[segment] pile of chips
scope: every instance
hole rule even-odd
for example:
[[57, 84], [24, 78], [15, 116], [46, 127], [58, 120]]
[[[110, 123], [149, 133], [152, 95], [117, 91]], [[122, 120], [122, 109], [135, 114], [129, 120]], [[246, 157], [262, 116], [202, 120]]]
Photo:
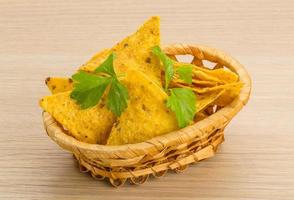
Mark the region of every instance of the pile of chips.
[[[98, 53], [77, 70], [82, 71], [91, 72], [96, 68], [104, 61], [111, 52], [115, 52], [117, 57], [114, 61], [115, 70], [117, 74], [123, 74], [121, 81], [127, 88], [129, 95], [128, 106], [119, 117], [115, 116], [112, 112], [108, 110], [103, 97], [99, 103], [95, 106], [87, 109], [81, 109], [70, 96], [70, 94], [74, 86], [73, 80], [69, 78], [51, 77], [46, 79], [46, 84], [52, 94], [41, 99], [40, 102], [41, 107], [63, 126], [67, 133], [79, 140], [85, 142], [95, 144], [118, 145], [142, 142], [157, 136], [179, 129], [175, 115], [172, 111], [167, 108], [166, 103], [167, 95], [162, 86], [162, 74], [163, 70], [159, 61], [151, 52], [152, 47], [160, 45], [160, 21], [159, 17], [153, 17], [146, 22], [133, 34], [127, 37], [110, 49], [103, 50]], [[202, 66], [188, 64], [192, 66], [192, 84], [187, 84], [176, 76], [170, 83], [171, 87], [179, 87], [190, 88], [195, 92], [197, 101], [195, 106], [197, 111], [194, 122], [204, 119], [215, 111], [216, 107], [219, 108], [223, 107], [230, 103], [235, 97], [239, 95], [242, 84], [239, 80], [238, 76], [230, 70], [222, 68], [208, 69]], [[174, 66], [176, 68], [186, 63], [175, 61]]]

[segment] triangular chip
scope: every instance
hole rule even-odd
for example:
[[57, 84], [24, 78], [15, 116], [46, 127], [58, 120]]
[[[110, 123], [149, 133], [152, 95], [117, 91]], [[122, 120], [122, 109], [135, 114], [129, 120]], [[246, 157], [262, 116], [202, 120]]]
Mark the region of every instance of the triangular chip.
[[220, 106], [225, 106], [231, 102], [240, 94], [240, 90], [242, 89], [243, 85], [243, 83], [238, 82], [238, 84], [229, 84], [228, 83], [229, 87], [225, 88], [225, 92], [217, 99], [215, 103]]
[[118, 145], [136, 143], [145, 141], [154, 137], [168, 133], [174, 130], [178, 129], [176, 118], [173, 112], [168, 109], [165, 102], [167, 98], [167, 95], [161, 87], [154, 83], [151, 79], [141, 72], [136, 70], [129, 70], [125, 78], [124, 83], [128, 89], [130, 98], [128, 107], [125, 110], [114, 125], [111, 131], [110, 136], [107, 142], [108, 145]]
[[212, 81], [206, 80], [204, 80], [192, 79], [192, 83], [197, 87], [211, 87], [216, 86], [219, 84], [217, 83]]
[[141, 26], [138, 31], [131, 35], [127, 37], [109, 50], [105, 50], [101, 52], [96, 55], [87, 63], [80, 68], [79, 70], [92, 71], [99, 66], [110, 52], [115, 52], [117, 57], [114, 61], [115, 70], [119, 73], [124, 73], [129, 67], [137, 69], [145, 73], [146, 74], [157, 83], [160, 84], [161, 70], [158, 59], [153, 55], [151, 51], [152, 47], [160, 45], [160, 21], [159, 17], [152, 17]]
[[214, 69], [209, 69], [196, 66], [195, 65], [195, 69], [206, 73], [207, 74], [217, 79], [218, 79], [219, 82], [230, 83], [237, 82], [239, 79], [238, 75], [235, 73], [229, 70], [224, 68]]
[[203, 110], [208, 106], [214, 103], [215, 103], [216, 100], [220, 98], [223, 93], [224, 95], [225, 90], [219, 90], [215, 91], [199, 95], [196, 96], [196, 108], [197, 112], [199, 112]]
[[[192, 79], [193, 87], [196, 87], [200, 89], [213, 87], [218, 86], [218, 83], [216, 82], [211, 81], [207, 80], [208, 81], [204, 80]], [[181, 87], [187, 85], [185, 86], [189, 86], [189, 84], [188, 84], [184, 81], [178, 78], [176, 80], [172, 80], [172, 82], [170, 84], [171, 87]]]
[[202, 67], [197, 66], [189, 63], [186, 63], [175, 61], [174, 64], [176, 68], [181, 66], [190, 65], [188, 66], [193, 66], [193, 75], [196, 79], [197, 80], [207, 81], [214, 82], [218, 84], [224, 84], [237, 82], [239, 79], [238, 75], [235, 73], [227, 69], [223, 68], [214, 69], [210, 69]]
[[40, 104], [42, 108], [52, 116], [73, 136], [77, 139], [84, 142], [90, 143], [94, 143], [105, 144], [109, 133], [114, 122], [115, 118], [113, 114], [108, 110], [103, 101], [94, 107], [88, 109], [82, 110], [80, 108], [75, 101], [70, 98], [70, 92], [65, 92], [45, 97], [41, 99]]
[[[204, 105], [208, 104], [208, 102], [213, 102], [220, 106], [224, 106], [231, 102], [234, 98], [238, 96], [242, 87], [243, 87], [243, 83], [239, 81], [238, 75], [231, 71], [227, 69], [223, 68], [213, 69], [213, 70], [200, 67], [186, 63], [179, 62], [175, 61], [175, 66], [178, 67], [185, 65], [189, 65], [193, 67], [193, 74], [192, 85], [187, 84], [181, 79], [177, 78], [172, 81], [171, 85], [175, 87], [180, 87], [189, 88], [193, 90], [197, 95], [197, 97], [203, 98]], [[221, 90], [222, 94], [220, 96], [219, 93]], [[197, 103], [202, 103], [198, 101]], [[196, 110], [199, 111], [199, 108]]]
[[72, 79], [68, 78], [54, 77], [48, 77], [45, 81], [46, 84], [48, 88], [51, 92], [52, 94], [56, 94], [62, 92], [64, 92], [72, 90], [73, 86], [73, 82]]
[[240, 82], [234, 82], [236, 83], [232, 83], [221, 85], [216, 86], [212, 87], [194, 87], [193, 90], [194, 91], [197, 93], [201, 94], [210, 92], [220, 90], [234, 90], [239, 91], [237, 92], [238, 94], [240, 90], [243, 84]]

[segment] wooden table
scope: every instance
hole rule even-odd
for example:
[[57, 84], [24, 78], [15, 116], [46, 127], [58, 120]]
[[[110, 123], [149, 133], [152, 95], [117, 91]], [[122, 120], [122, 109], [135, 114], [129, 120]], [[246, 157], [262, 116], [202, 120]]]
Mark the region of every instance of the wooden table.
[[[233, 1], [217, 0], [209, 2], [204, 0], [194, 1], [150, 1], [140, 2], [135, 0], [119, 1], [76, 1], [0, 0], [0, 7], [0, 125], [1, 129], [0, 140], [0, 199], [7, 199], [138, 199], [232, 199], [294, 199], [294, 31], [294, 2], [290, 0], [279, 1], [271, 0], [265, 1], [241, 0]], [[220, 48], [230, 53], [248, 68], [253, 80], [253, 88], [252, 97], [248, 105], [232, 122], [226, 131], [226, 141], [222, 146], [218, 154], [213, 158], [192, 166], [181, 175], [171, 173], [160, 179], [153, 179], [141, 186], [133, 186], [127, 185], [119, 189], [115, 189], [105, 182], [95, 181], [88, 175], [80, 173], [71, 155], [61, 149], [47, 137], [42, 125], [41, 110], [38, 105], [38, 100], [44, 95], [49, 94], [44, 84], [44, 79], [48, 76], [69, 76], [80, 65], [102, 48], [111, 47], [114, 43], [135, 30], [139, 24], [154, 14], [160, 15], [162, 19], [162, 43], [197, 43]]]

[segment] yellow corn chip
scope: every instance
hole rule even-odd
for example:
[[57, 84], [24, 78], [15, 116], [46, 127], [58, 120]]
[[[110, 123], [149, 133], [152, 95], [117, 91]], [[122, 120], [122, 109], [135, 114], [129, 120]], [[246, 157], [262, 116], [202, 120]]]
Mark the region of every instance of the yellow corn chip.
[[232, 83], [238, 81], [239, 78], [238, 75], [231, 71], [223, 68], [215, 69], [211, 70], [211, 69], [204, 68], [196, 66], [194, 66], [196, 70], [198, 70], [204, 72], [209, 75], [215, 78], [216, 78], [221, 82], [228, 83]]
[[126, 77], [124, 82], [128, 89], [130, 98], [128, 107], [127, 107], [113, 127], [111, 131], [110, 136], [107, 142], [108, 145], [118, 145], [142, 142], [144, 141], [160, 135], [165, 134], [178, 128], [177, 122], [174, 113], [172, 112], [166, 107], [165, 102], [167, 98], [167, 95], [164, 90], [154, 83], [151, 79], [141, 72], [136, 70], [128, 70]]
[[230, 86], [226, 88], [225, 89], [224, 93], [217, 99], [215, 103], [220, 106], [225, 106], [231, 102], [240, 94], [240, 90], [242, 89], [243, 85], [244, 84], [239, 82], [236, 84], [230, 84]]
[[227, 90], [236, 90], [240, 91], [241, 88], [243, 84], [241, 82], [237, 82], [235, 83], [231, 83], [217, 86], [211, 87], [204, 87], [202, 88], [198, 87], [194, 87], [193, 89], [196, 93], [200, 93], [200, 94], [209, 92], [213, 91], [222, 90], [220, 89]]
[[204, 80], [192, 79], [192, 83], [196, 86], [203, 87], [211, 87], [216, 86], [219, 84], [217, 83], [212, 81], [206, 80]]
[[46, 84], [48, 88], [51, 92], [53, 94], [59, 93], [62, 92], [70, 91], [73, 87], [73, 83], [72, 79], [68, 78], [54, 77], [48, 77], [45, 81]]
[[203, 110], [208, 106], [212, 104], [217, 100], [224, 94], [225, 90], [216, 90], [218, 91], [213, 91], [208, 93], [202, 94], [196, 96], [196, 108], [197, 112], [199, 112]]
[[[193, 87], [203, 88], [210, 87], [214, 87], [218, 85], [218, 83], [216, 82], [211, 81], [207, 80], [204, 80], [192, 79]], [[170, 84], [171, 87], [175, 86], [179, 86], [181, 87], [183, 85], [189, 86], [189, 84], [188, 84], [184, 81], [178, 78], [177, 79], [173, 79]]]
[[222, 107], [228, 104], [235, 98], [238, 96], [243, 85], [241, 82], [240, 82], [228, 84], [212, 87], [206, 87], [202, 88], [198, 87], [193, 87], [183, 84], [178, 83], [174, 83], [173, 86], [192, 89], [193, 91], [197, 93], [196, 98], [197, 96], [197, 104], [198, 104], [197, 108], [197, 112], [203, 109], [212, 103], [214, 103]]
[[131, 35], [127, 37], [112, 48], [99, 53], [95, 56], [87, 63], [80, 68], [80, 70], [92, 71], [102, 63], [106, 57], [110, 52], [115, 52], [117, 57], [114, 61], [115, 70], [122, 73], [126, 71], [129, 67], [138, 69], [142, 71], [146, 74], [157, 83], [160, 84], [161, 70], [159, 63], [159, 60], [153, 55], [151, 51], [152, 47], [160, 44], [160, 21], [159, 17], [152, 17], [140, 27], [138, 31]]
[[238, 75], [231, 71], [227, 69], [223, 68], [213, 69], [213, 70], [202, 67], [201, 67], [187, 63], [179, 62], [175, 62], [175, 67], [177, 67], [185, 65], [192, 65], [193, 67], [193, 76], [197, 79], [204, 81], [216, 82], [217, 83], [223, 84], [237, 82], [239, 78]]
[[65, 129], [77, 139], [84, 142], [90, 143], [94, 143], [105, 144], [109, 133], [114, 122], [115, 118], [113, 114], [108, 110], [103, 102], [100, 103], [94, 107], [88, 109], [82, 110], [80, 108], [75, 101], [70, 98], [70, 92], [66, 92], [44, 97], [40, 102], [40, 106], [47, 112], [55, 118], [59, 123], [63, 125]]
[[205, 81], [207, 81], [219, 83], [224, 83], [223, 81], [218, 79], [218, 78], [211, 75], [206, 72], [201, 71], [196, 69], [193, 69], [193, 76], [200, 80]]

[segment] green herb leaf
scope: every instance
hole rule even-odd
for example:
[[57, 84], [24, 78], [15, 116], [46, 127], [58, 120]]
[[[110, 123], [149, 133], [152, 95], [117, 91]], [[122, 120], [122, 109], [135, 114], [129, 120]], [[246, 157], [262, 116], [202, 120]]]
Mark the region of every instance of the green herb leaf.
[[168, 57], [161, 49], [159, 46], [156, 46], [152, 48], [152, 52], [160, 59], [163, 64], [165, 68], [165, 90], [167, 90], [169, 84], [172, 79], [174, 74], [173, 65], [173, 60]]
[[74, 81], [74, 88], [70, 95], [72, 99], [76, 100], [77, 104], [79, 104], [81, 108], [82, 109], [86, 109], [96, 105], [100, 100], [107, 86], [110, 82], [110, 78], [105, 77], [101, 77], [91, 74], [84, 72], [78, 72], [71, 77]]
[[167, 107], [169, 107], [176, 115], [177, 120], [180, 128], [186, 127], [193, 119], [196, 113], [196, 97], [193, 91], [189, 89], [185, 88], [172, 88], [174, 89], [170, 89], [171, 95], [168, 97], [167, 102]]
[[99, 72], [105, 73], [111, 76], [116, 77], [115, 70], [114, 72], [113, 62], [115, 58], [115, 54], [113, 51], [107, 58], [100, 66], [95, 69], [95, 73], [101, 73]]
[[187, 83], [190, 84], [192, 83], [192, 68], [193, 70], [192, 66], [186, 65], [182, 65], [184, 66], [181, 66], [177, 68], [177, 72], [182, 80]]
[[[113, 53], [108, 56], [108, 57], [100, 66], [95, 69], [94, 73], [79, 72], [73, 75], [72, 78], [74, 81], [74, 88], [71, 94], [71, 98], [75, 100], [80, 105], [81, 109], [84, 109], [92, 107], [98, 104], [106, 89], [110, 84], [110, 87], [106, 102], [108, 109], [112, 111], [116, 116], [120, 116], [121, 114], [127, 106], [128, 94], [127, 88], [119, 82], [119, 81], [113, 67], [113, 61], [115, 58], [115, 54]], [[98, 73], [104, 73], [108, 76], [102, 76]]]
[[120, 116], [121, 114], [127, 106], [128, 95], [128, 91], [126, 87], [120, 83], [117, 79], [113, 79], [111, 82], [111, 85], [107, 100], [107, 105], [110, 110], [117, 116]]

